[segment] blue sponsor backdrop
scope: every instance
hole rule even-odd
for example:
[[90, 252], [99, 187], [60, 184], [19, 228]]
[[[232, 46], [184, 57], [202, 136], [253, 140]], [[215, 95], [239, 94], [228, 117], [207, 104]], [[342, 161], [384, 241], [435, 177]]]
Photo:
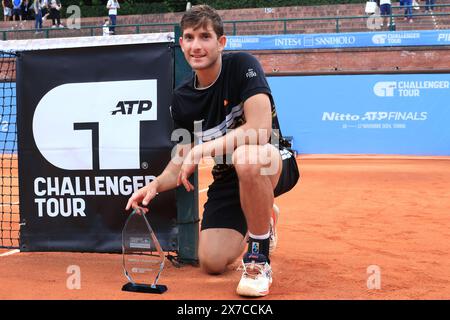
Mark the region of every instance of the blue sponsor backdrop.
[[225, 50], [266, 50], [307, 49], [330, 48], [380, 47], [403, 46], [431, 46], [450, 45], [450, 30], [433, 30], [429, 31], [414, 31], [392, 32], [370, 32], [322, 34], [298, 34], [247, 36], [227, 36], [228, 41]]
[[283, 134], [294, 137], [294, 147], [299, 153], [314, 154], [388, 154], [415, 155], [450, 155], [450, 74], [409, 74], [407, 75], [339, 75], [317, 76], [273, 77], [268, 78], [275, 100]]
[[[450, 74], [410, 74], [408, 75], [338, 75], [318, 76], [268, 77], [275, 100], [284, 135], [294, 137], [294, 147], [299, 153], [328, 154], [393, 154], [416, 155], [450, 155]], [[16, 128], [16, 102], [15, 83], [9, 84], [0, 88], [2, 113], [0, 121], [0, 147], [6, 153], [17, 153]]]
[[17, 140], [16, 117], [16, 83], [6, 82], [8, 83], [0, 83], [0, 101], [1, 105], [0, 116], [0, 149], [3, 154], [8, 154], [17, 153]]

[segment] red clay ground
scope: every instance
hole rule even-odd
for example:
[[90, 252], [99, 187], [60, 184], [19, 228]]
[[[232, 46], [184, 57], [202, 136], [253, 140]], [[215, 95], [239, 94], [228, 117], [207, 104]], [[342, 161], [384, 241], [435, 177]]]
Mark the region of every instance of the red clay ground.
[[[274, 277], [270, 295], [262, 299], [298, 300], [303, 299], [450, 299], [450, 159], [398, 159], [366, 158], [323, 159], [300, 157], [299, 164], [302, 174], [301, 182], [289, 193], [277, 198], [276, 202], [281, 209], [278, 248], [272, 257]], [[209, 276], [202, 273], [199, 268], [190, 266], [177, 269], [168, 262], [159, 282], [168, 285], [169, 291], [160, 296], [121, 292], [121, 287], [126, 281], [121, 268], [121, 256], [113, 254], [35, 253], [18, 253], [0, 257], [0, 299], [195, 299], [240, 299], [234, 292], [241, 273], [233, 269], [221, 276]], [[71, 264], [81, 267], [81, 289], [68, 290], [66, 286], [67, 269]], [[376, 264], [381, 272], [380, 289], [368, 289], [367, 281], [370, 276], [366, 268]], [[200, 189], [206, 188], [210, 180], [209, 169], [204, 167], [200, 172]], [[201, 208], [207, 194], [201, 192]]]

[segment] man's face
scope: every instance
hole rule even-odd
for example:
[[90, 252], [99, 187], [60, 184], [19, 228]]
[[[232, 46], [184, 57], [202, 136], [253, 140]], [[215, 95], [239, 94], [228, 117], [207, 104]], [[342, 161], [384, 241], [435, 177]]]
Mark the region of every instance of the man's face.
[[206, 27], [202, 26], [196, 29], [191, 27], [184, 29], [182, 37], [180, 39], [180, 44], [187, 61], [194, 70], [205, 70], [217, 63], [220, 56], [225, 47], [226, 41], [225, 35], [218, 38], [210, 22], [209, 22]]

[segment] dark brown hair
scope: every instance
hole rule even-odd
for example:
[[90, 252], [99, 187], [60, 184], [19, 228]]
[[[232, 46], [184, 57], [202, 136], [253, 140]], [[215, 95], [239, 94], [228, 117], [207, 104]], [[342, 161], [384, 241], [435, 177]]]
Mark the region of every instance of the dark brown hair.
[[218, 38], [224, 34], [224, 30], [222, 20], [220, 16], [215, 9], [207, 5], [196, 5], [184, 13], [180, 23], [181, 30], [182, 34], [186, 28], [191, 28], [196, 29], [202, 27], [206, 28], [209, 22], [211, 22], [213, 28]]

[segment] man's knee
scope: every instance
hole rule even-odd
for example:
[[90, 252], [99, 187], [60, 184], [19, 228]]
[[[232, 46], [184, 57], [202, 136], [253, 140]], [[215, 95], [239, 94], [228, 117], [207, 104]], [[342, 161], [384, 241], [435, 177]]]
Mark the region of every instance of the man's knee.
[[208, 253], [199, 253], [199, 260], [201, 269], [206, 273], [215, 275], [224, 273], [226, 271], [227, 265], [227, 259], [219, 254], [212, 252]]
[[210, 274], [220, 274], [226, 271], [229, 264], [234, 262], [241, 254], [245, 248], [246, 244], [243, 236], [237, 231], [233, 229], [212, 228], [208, 229], [205, 229], [200, 232], [199, 247], [198, 253], [200, 265], [203, 271]]
[[232, 156], [233, 164], [240, 179], [246, 178], [253, 179], [259, 176], [275, 176], [281, 171], [281, 159], [279, 151], [273, 146], [269, 144], [262, 146], [250, 146], [246, 145], [237, 147]]
[[254, 150], [252, 153], [252, 148], [246, 145], [245, 146], [241, 146], [236, 149], [233, 154], [232, 158], [233, 164], [240, 179], [248, 177], [249, 178], [253, 178], [258, 175], [260, 175], [261, 165], [258, 160], [258, 156]]

